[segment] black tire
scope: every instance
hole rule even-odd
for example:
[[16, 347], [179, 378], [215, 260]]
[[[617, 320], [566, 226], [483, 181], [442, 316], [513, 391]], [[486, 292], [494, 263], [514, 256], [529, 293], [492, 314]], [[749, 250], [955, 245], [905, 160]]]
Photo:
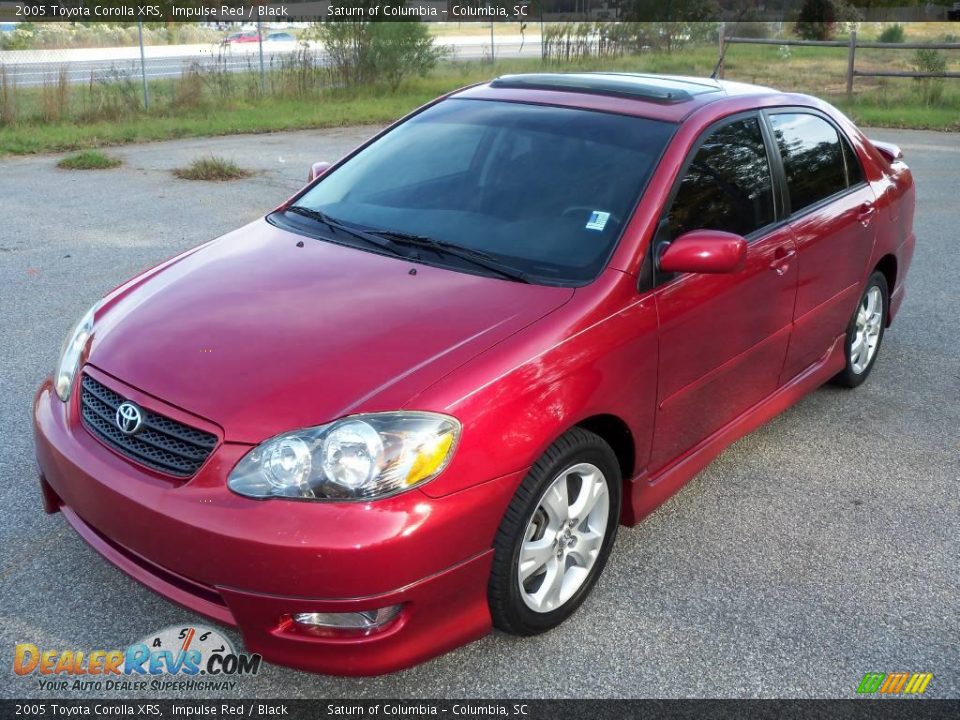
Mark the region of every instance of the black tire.
[[[557, 440], [534, 465], [517, 490], [502, 520], [494, 541], [494, 556], [488, 588], [488, 600], [495, 627], [510, 634], [521, 635], [535, 635], [556, 627], [576, 611], [585, 599], [601, 574], [616, 536], [620, 516], [622, 485], [620, 466], [610, 446], [596, 434], [580, 428], [574, 428]], [[562, 471], [581, 463], [591, 463], [603, 473], [609, 498], [606, 528], [600, 550], [585, 580], [574, 594], [553, 611], [541, 613], [528, 607], [522, 596], [517, 570], [525, 532], [547, 490]]]
[[[879, 356], [889, 311], [889, 291], [886, 278], [882, 272], [875, 271], [870, 277], [853, 313], [846, 332], [845, 349], [846, 364], [844, 369], [833, 378], [833, 382], [838, 385], [849, 388], [855, 388], [864, 383], [869, 376]], [[872, 288], [879, 288], [882, 303], [881, 318], [876, 348], [867, 365], [858, 372], [855, 368], [852, 352], [857, 333], [857, 318], [861, 307], [865, 302]]]

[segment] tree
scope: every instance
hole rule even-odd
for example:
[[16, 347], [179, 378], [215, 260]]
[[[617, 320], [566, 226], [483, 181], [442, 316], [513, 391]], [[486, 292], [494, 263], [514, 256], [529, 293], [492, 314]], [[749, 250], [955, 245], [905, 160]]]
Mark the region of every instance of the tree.
[[835, 32], [837, 19], [835, 6], [833, 0], [805, 0], [799, 11], [795, 27], [795, 32], [800, 38], [808, 40], [828, 40], [833, 38]]

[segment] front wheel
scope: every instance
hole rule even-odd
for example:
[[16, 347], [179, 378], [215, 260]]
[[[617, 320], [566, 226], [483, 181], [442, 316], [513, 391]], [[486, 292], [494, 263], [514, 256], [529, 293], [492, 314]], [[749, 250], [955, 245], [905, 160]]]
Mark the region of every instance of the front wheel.
[[557, 626], [573, 613], [585, 599], [602, 571], [616, 535], [621, 505], [621, 473], [616, 457], [607, 442], [593, 433], [576, 427], [556, 441], [533, 467], [518, 489], [504, 517], [494, 542], [494, 559], [488, 591], [489, 603], [495, 627], [513, 634], [528, 635], [540, 633]]
[[874, 272], [870, 277], [856, 310], [848, 326], [845, 349], [846, 368], [833, 379], [836, 383], [849, 388], [855, 388], [864, 382], [872, 370], [878, 356], [885, 329], [885, 320], [888, 314], [889, 296], [886, 278], [881, 272]]

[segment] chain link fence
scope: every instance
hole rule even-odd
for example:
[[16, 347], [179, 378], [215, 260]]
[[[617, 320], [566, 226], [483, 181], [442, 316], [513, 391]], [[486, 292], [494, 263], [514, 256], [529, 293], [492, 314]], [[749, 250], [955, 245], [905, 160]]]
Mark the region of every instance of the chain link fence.
[[[252, 72], [264, 75], [304, 49], [309, 50], [317, 63], [324, 64], [327, 58], [321, 45], [310, 38], [314, 35], [312, 23], [297, 23], [295, 27], [275, 27], [265, 26], [221, 29], [180, 24], [171, 37], [152, 28], [80, 27], [81, 32], [70, 33], [51, 26], [43, 27], [45, 38], [38, 43], [41, 47], [19, 48], [15, 42], [0, 44], [0, 64], [7, 83], [22, 88], [36, 88], [65, 82], [71, 84], [107, 82], [126, 77], [139, 81], [177, 78], [198, 68], [227, 72]], [[449, 59], [491, 60], [495, 57], [539, 56], [539, 35], [530, 36], [516, 27], [494, 33], [471, 25], [469, 34], [436, 37], [436, 42], [447, 46]]]
[[[170, 114], [206, 107], [218, 108], [265, 96], [280, 98], [319, 98], [321, 90], [339, 87], [343, 82], [337, 62], [318, 39], [318, 23], [263, 24], [214, 27], [204, 24], [179, 24], [166, 28], [154, 23], [125, 26], [88, 26], [49, 22], [0, 31], [0, 127], [35, 123], [117, 121], [146, 111]], [[490, 62], [507, 58], [540, 57], [540, 35], [516, 24], [451, 24], [447, 27], [431, 28], [429, 37], [444, 61]]]

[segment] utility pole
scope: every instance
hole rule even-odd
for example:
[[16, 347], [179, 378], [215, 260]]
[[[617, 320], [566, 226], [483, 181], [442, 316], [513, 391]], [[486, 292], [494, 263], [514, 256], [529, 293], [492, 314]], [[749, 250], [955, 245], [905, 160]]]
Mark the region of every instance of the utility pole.
[[141, 66], [142, 85], [144, 104], [145, 110], [149, 110], [149, 102], [148, 87], [146, 78], [145, 61], [145, 57], [142, 20], [138, 19], [137, 21], [139, 41], [140, 48]]
[[265, 73], [263, 46], [263, 42], [262, 21], [258, 18], [257, 23], [257, 27], [259, 51], [260, 84], [262, 94], [266, 94]]

